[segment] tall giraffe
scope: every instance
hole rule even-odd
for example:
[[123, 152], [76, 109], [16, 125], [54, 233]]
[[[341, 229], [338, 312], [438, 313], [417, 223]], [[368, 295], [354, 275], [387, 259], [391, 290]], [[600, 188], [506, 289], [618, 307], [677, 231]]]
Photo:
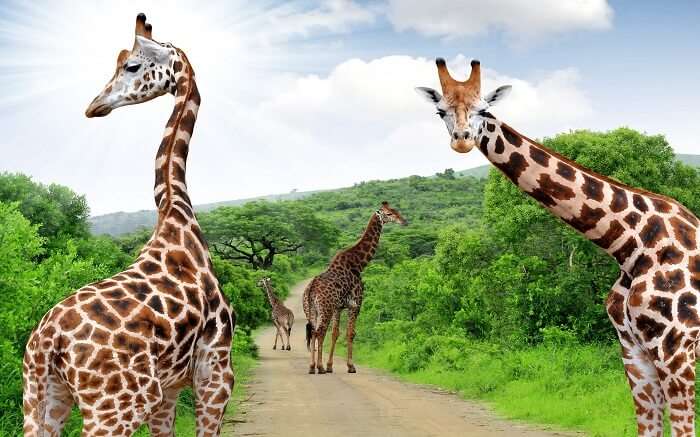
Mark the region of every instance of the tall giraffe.
[[480, 62], [472, 61], [470, 78], [465, 82], [453, 80], [443, 59], [436, 59], [443, 94], [428, 88], [416, 89], [435, 105], [451, 136], [451, 148], [464, 154], [477, 145], [485, 156], [515, 184], [553, 213], [616, 259], [622, 271], [607, 299], [607, 311], [621, 343], [624, 366], [635, 404], [639, 436], [662, 436], [664, 409], [668, 407], [674, 436], [694, 436], [695, 374], [696, 344], [700, 327], [697, 304], [700, 287], [700, 253], [697, 230], [700, 221], [676, 200], [628, 186], [593, 172], [529, 139], [495, 117], [486, 110], [509, 92], [510, 86], [501, 87], [484, 98], [480, 98]]
[[[277, 330], [273, 350], [276, 350], [278, 337], [282, 343], [282, 350], [291, 351], [290, 340], [291, 331], [294, 321], [294, 313], [282, 303], [274, 293], [274, 291], [271, 285], [271, 280], [268, 276], [260, 280], [258, 284], [266, 293], [269, 302], [271, 306], [271, 316], [273, 324]], [[286, 348], [284, 339], [286, 335]]]
[[[325, 271], [312, 279], [304, 292], [303, 301], [303, 309], [308, 321], [306, 328], [307, 347], [311, 354], [311, 359], [309, 373], [333, 373], [333, 355], [339, 332], [339, 322], [341, 311], [348, 308], [347, 341], [347, 365], [349, 373], [357, 373], [352, 360], [352, 349], [355, 332], [355, 322], [360, 310], [363, 298], [363, 286], [361, 275], [363, 270], [373, 258], [376, 251], [384, 224], [394, 222], [405, 226], [407, 222], [396, 209], [391, 208], [387, 202], [382, 202], [381, 207], [372, 215], [362, 236], [354, 245], [337, 253], [333, 258]], [[322, 350], [327, 328], [332, 319], [333, 325], [332, 341], [326, 370], [322, 364]]]
[[193, 70], [184, 53], [170, 44], [158, 43], [151, 38], [151, 27], [142, 13], [136, 18], [136, 36], [132, 51], [120, 51], [113, 78], [87, 108], [86, 117], [103, 117], [117, 107], [145, 102], [167, 93], [175, 94], [175, 105], [155, 160], [155, 202], [158, 208], [158, 220], [153, 234], [135, 262], [126, 270], [110, 278], [85, 286], [59, 303], [44, 316], [28, 341], [24, 361], [24, 431], [26, 436], [59, 435], [75, 401], [84, 419], [83, 436], [130, 435], [145, 421], [154, 436], [172, 436], [177, 396], [184, 386], [194, 388], [197, 436], [218, 436], [221, 421], [234, 381], [230, 360], [230, 351], [235, 319], [213, 273], [208, 248], [194, 214], [185, 183], [185, 163], [200, 101]]

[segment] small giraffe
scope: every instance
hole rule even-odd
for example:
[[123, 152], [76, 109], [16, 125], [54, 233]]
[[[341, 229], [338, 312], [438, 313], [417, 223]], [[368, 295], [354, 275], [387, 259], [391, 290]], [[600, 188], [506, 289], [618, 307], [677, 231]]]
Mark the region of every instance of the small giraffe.
[[184, 53], [170, 44], [158, 43], [151, 38], [151, 27], [142, 13], [136, 18], [136, 34], [133, 50], [120, 52], [113, 78], [87, 108], [86, 117], [103, 117], [117, 107], [145, 102], [167, 93], [175, 94], [175, 106], [156, 157], [155, 184], [155, 202], [158, 208], [158, 221], [152, 237], [129, 268], [113, 277], [85, 286], [59, 303], [46, 314], [30, 336], [24, 358], [24, 436], [59, 436], [74, 402], [78, 405], [83, 418], [83, 436], [129, 436], [145, 421], [153, 436], [172, 436], [178, 394], [184, 386], [192, 386], [194, 390], [197, 436], [218, 436], [222, 418], [235, 379], [229, 358], [235, 318], [214, 276], [207, 246], [194, 214], [185, 183], [185, 163], [200, 101], [193, 70]]
[[470, 79], [461, 83], [450, 76], [444, 60], [436, 59], [443, 95], [429, 88], [416, 89], [435, 105], [451, 136], [451, 147], [458, 152], [467, 152], [477, 145], [485, 156], [515, 184], [553, 213], [615, 258], [619, 264], [621, 272], [607, 299], [607, 312], [617, 332], [622, 349], [622, 358], [636, 408], [639, 436], [662, 436], [664, 408], [669, 408], [673, 436], [694, 436], [694, 427], [696, 346], [700, 329], [698, 298], [700, 291], [700, 246], [698, 240], [698, 218], [677, 201], [664, 196], [634, 188], [593, 172], [529, 139], [494, 117], [487, 109], [507, 94], [511, 87], [502, 87], [480, 99], [480, 63], [472, 60]]
[[[303, 308], [308, 321], [306, 328], [307, 347], [311, 353], [310, 374], [314, 374], [316, 370], [321, 374], [333, 372], [333, 355], [339, 332], [340, 315], [343, 309], [348, 309], [347, 342], [347, 365], [349, 373], [356, 373], [356, 369], [352, 361], [352, 349], [355, 332], [355, 322], [360, 310], [363, 298], [363, 285], [361, 277], [362, 271], [374, 257], [384, 224], [392, 222], [407, 226], [407, 222], [396, 209], [391, 208], [387, 202], [382, 202], [381, 207], [372, 215], [362, 236], [356, 244], [337, 253], [331, 261], [326, 271], [313, 278], [305, 290], [303, 298]], [[331, 320], [333, 324], [332, 341], [326, 370], [322, 364], [322, 352], [326, 331]]]
[[[290, 340], [291, 331], [294, 321], [294, 315], [292, 311], [286, 307], [284, 305], [275, 295], [271, 285], [271, 281], [269, 277], [264, 277], [258, 283], [258, 285], [265, 290], [269, 302], [271, 306], [271, 316], [273, 324], [277, 330], [273, 350], [277, 350], [277, 340], [280, 339], [282, 343], [282, 350], [291, 351]], [[284, 336], [286, 336], [286, 348], [284, 342]]]

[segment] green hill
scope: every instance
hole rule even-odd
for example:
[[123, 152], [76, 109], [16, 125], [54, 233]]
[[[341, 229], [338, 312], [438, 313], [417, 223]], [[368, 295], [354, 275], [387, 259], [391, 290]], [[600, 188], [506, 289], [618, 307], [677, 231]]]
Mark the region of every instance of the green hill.
[[[91, 232], [96, 235], [105, 234], [115, 236], [127, 234], [142, 228], [150, 228], [156, 225], [156, 210], [141, 210], [133, 212], [118, 212], [90, 217]], [[284, 194], [276, 194], [242, 199], [238, 199], [205, 204], [195, 205], [196, 212], [202, 213], [223, 206], [234, 206], [257, 200], [278, 201], [303, 199], [313, 195], [322, 194], [322, 190], [300, 192], [296, 191]], [[370, 183], [370, 186], [383, 185], [396, 187], [408, 182], [413, 178], [421, 178], [415, 175], [410, 177], [388, 181], [373, 181], [361, 182], [351, 187], [347, 187], [324, 191], [331, 193], [357, 192], [358, 188]], [[488, 173], [489, 166], [485, 165], [476, 168], [453, 172], [456, 178], [474, 177], [478, 179], [484, 178]], [[388, 200], [394, 199], [398, 201], [397, 196], [387, 192]], [[439, 177], [436, 175], [431, 177]]]
[[[156, 222], [156, 215], [155, 210], [142, 210], [134, 212], [118, 212], [95, 216], [90, 218], [91, 232], [96, 235], [106, 234], [116, 236], [127, 234], [142, 228], [152, 228]], [[318, 191], [311, 191], [299, 192], [296, 191], [284, 194], [276, 194], [251, 198], [230, 200], [199, 205], [195, 205], [196, 212], [205, 212], [221, 206], [231, 206], [240, 205], [251, 201], [262, 200], [274, 201], [287, 200], [299, 200], [322, 192]], [[454, 172], [454, 176], [458, 178], [473, 177], [481, 180], [487, 176], [491, 167], [489, 164]], [[368, 183], [382, 185], [383, 182], [392, 182], [401, 185], [402, 181], [407, 181], [415, 176], [389, 181], [382, 181], [360, 182], [353, 187], [337, 188], [326, 192], [350, 192], [358, 187]], [[689, 165], [700, 167], [700, 155], [688, 154], [677, 154], [678, 159]], [[397, 198], [393, 195], [388, 198]]]

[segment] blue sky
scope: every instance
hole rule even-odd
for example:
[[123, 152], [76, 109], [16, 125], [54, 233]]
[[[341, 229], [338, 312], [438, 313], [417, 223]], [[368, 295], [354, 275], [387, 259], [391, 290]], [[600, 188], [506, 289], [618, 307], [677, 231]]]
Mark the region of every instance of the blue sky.
[[466, 75], [468, 59], [479, 58], [484, 68], [484, 90], [507, 83], [515, 85], [511, 98], [493, 112], [530, 137], [550, 136], [569, 129], [609, 129], [624, 125], [653, 134], [665, 134], [678, 153], [694, 153], [700, 151], [698, 96], [700, 3], [692, 1], [514, 0], [475, 1], [471, 0], [301, 1], [212, 1], [193, 7], [193, 2], [149, 2], [135, 1], [82, 3], [79, 9], [70, 1], [0, 1], [0, 125], [2, 129], [0, 171], [24, 172], [43, 182], [62, 183], [86, 195], [94, 213], [152, 208], [153, 159], [173, 101], [169, 96], [140, 106], [120, 108], [105, 119], [87, 120], [83, 110], [111, 76], [118, 50], [131, 47], [135, 13], [145, 11], [154, 27], [154, 38], [182, 47], [194, 65], [203, 102], [191, 146], [187, 177], [192, 199], [201, 203], [273, 193], [345, 186], [362, 180], [430, 174], [448, 167], [460, 169], [486, 163], [478, 152], [460, 156], [450, 150], [444, 127], [431, 108], [412, 91], [413, 86], [438, 86], [433, 59], [444, 56], [455, 76]]

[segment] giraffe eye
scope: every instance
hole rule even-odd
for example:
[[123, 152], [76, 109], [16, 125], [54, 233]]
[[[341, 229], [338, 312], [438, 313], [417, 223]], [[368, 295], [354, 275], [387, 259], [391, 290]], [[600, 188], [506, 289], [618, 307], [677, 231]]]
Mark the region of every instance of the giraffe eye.
[[142, 64], [136, 64], [132, 65], [126, 65], [125, 68], [126, 71], [131, 73], [135, 73], [136, 72], [140, 69], [141, 65]]
[[446, 113], [446, 111], [441, 109], [438, 109], [437, 112], [437, 116], [438, 114], [441, 118], [445, 117]]

